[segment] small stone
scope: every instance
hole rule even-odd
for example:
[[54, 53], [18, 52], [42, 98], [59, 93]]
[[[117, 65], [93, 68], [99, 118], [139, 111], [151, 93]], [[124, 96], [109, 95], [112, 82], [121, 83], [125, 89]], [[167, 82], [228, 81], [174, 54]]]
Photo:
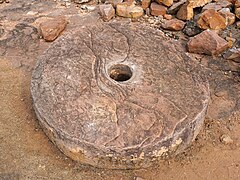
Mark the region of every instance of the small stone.
[[177, 12], [180, 8], [186, 1], [187, 0], [180, 0], [179, 2], [173, 3], [173, 5], [168, 9], [168, 13], [171, 14], [176, 14]]
[[162, 15], [163, 17], [166, 13], [167, 9], [165, 6], [157, 4], [158, 3], [153, 2], [153, 4], [152, 2], [150, 7], [151, 11], [151, 15], [156, 16]]
[[236, 39], [229, 37], [224, 38], [228, 41], [229, 48], [230, 46], [231, 48], [236, 41]]
[[189, 36], [191, 37], [196, 35], [202, 32], [202, 29], [198, 27], [197, 23], [195, 21], [191, 20], [192, 21], [188, 21], [186, 24], [184, 30], [183, 28], [183, 33], [184, 33]]
[[129, 18], [138, 18], [142, 16], [143, 16], [144, 12], [142, 7], [136, 6], [134, 4], [126, 2], [121, 3], [117, 4], [116, 9], [116, 14], [119, 16]]
[[168, 20], [171, 20], [173, 18], [172, 15], [168, 14], [165, 14], [163, 17]]
[[193, 2], [188, 2], [183, 5], [181, 7], [177, 13], [177, 15], [176, 15], [178, 19], [184, 20], [188, 20], [192, 19], [194, 14], [193, 9]]
[[65, 28], [67, 24], [67, 20], [66, 22], [65, 18], [61, 17], [56, 17], [56, 18], [49, 20], [46, 21], [40, 24], [40, 28], [42, 35], [45, 40], [50, 42], [55, 40]]
[[142, 3], [141, 7], [145, 10], [150, 6], [151, 2], [151, 0], [142, 0], [141, 5]]
[[115, 15], [115, 10], [111, 4], [101, 4], [99, 7], [100, 13], [104, 21], [108, 21], [114, 17]]
[[189, 2], [193, 2], [193, 8], [200, 7], [202, 7], [206, 4], [212, 1], [213, 0], [188, 0]]
[[218, 35], [215, 31], [210, 30], [206, 30], [201, 33], [191, 38], [187, 45], [188, 47], [188, 51], [192, 53], [204, 54], [211, 55], [217, 55], [221, 53], [228, 48], [228, 42], [219, 36]]
[[162, 4], [168, 7], [169, 7], [173, 4], [173, 0], [156, 0], [156, 2], [159, 2], [157, 3]]
[[210, 9], [208, 10], [207, 10], [202, 13], [197, 21], [198, 26], [203, 29], [214, 29], [212, 30], [222, 29], [226, 28], [227, 24], [226, 19], [222, 16], [215, 10], [211, 9]]
[[221, 142], [227, 145], [230, 144], [234, 143], [233, 142], [233, 141], [230, 136], [224, 134], [224, 135], [221, 136], [220, 139]]
[[118, 6], [116, 5], [123, 2], [123, 0], [106, 0], [105, 3], [106, 4], [112, 4], [113, 6], [114, 7]]
[[232, 60], [236, 62], [240, 63], [240, 48], [236, 49], [237, 48], [232, 48], [228, 50], [227, 50], [225, 54], [224, 53], [223, 57], [228, 60]]
[[150, 16], [151, 15], [150, 10], [151, 12], [150, 8], [147, 8], [145, 11], [147, 16]]
[[238, 19], [240, 19], [240, 8], [236, 8], [235, 10], [235, 14]]
[[234, 24], [236, 17], [235, 19], [235, 14], [231, 13], [229, 8], [224, 8], [219, 11], [217, 12], [221, 13], [219, 14], [225, 18], [227, 25], [228, 26], [232, 25], [233, 24]]
[[170, 20], [165, 20], [163, 24], [162, 23], [162, 28], [164, 29], [178, 31], [183, 29], [185, 25], [185, 22], [182, 21], [177, 19], [174, 19]]
[[86, 3], [92, 1], [90, 0], [73, 0], [74, 3], [81, 4]]

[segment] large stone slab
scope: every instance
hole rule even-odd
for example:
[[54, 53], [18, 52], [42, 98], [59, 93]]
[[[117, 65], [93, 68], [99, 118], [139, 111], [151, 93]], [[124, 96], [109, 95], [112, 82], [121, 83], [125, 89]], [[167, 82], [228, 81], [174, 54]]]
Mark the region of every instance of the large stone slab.
[[164, 37], [161, 32], [137, 24], [119, 23], [110, 23], [106, 24], [98, 24], [91, 26], [87, 26], [69, 33], [59, 38], [52, 45], [39, 59], [32, 76], [31, 89], [36, 114], [46, 134], [66, 155], [79, 162], [105, 168], [131, 168], [148, 167], [164, 159], [183, 151], [195, 138], [203, 123], [209, 99], [208, 83], [203, 74], [200, 67], [183, 52], [178, 48], [179, 44]]

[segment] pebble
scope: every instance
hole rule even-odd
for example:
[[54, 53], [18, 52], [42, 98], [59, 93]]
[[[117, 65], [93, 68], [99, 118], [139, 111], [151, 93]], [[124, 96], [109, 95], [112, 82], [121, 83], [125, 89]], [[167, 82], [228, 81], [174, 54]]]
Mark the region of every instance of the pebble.
[[220, 138], [220, 141], [224, 144], [229, 145], [227, 144], [232, 144], [233, 142], [233, 141], [229, 135], [224, 134], [224, 136], [223, 134]]

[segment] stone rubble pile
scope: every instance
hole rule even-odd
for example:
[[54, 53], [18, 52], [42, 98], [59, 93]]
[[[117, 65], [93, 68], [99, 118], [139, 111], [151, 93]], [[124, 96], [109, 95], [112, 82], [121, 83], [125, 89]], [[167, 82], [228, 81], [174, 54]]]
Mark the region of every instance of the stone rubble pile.
[[[159, 27], [166, 30], [177, 31], [181, 31], [188, 36], [191, 37], [187, 45], [189, 52], [210, 55], [218, 55], [229, 48], [233, 44], [234, 38], [223, 39], [218, 35], [218, 31], [227, 29], [230, 25], [235, 25], [239, 30], [240, 26], [240, 0], [154, 0], [141, 0], [141, 2], [132, 0], [106, 0], [104, 3], [99, 5], [100, 13], [104, 21], [108, 21], [116, 16], [136, 19], [145, 16], [163, 17]], [[234, 57], [240, 54], [239, 53], [235, 53]]]

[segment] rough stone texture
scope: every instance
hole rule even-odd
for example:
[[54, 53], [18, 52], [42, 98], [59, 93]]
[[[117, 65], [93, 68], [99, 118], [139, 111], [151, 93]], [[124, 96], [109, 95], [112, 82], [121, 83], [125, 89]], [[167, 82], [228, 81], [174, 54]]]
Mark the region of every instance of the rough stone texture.
[[191, 37], [196, 35], [202, 32], [203, 31], [202, 29], [198, 27], [197, 23], [193, 20], [186, 22], [186, 24], [183, 30], [183, 34], [184, 33], [189, 36]]
[[43, 38], [47, 41], [54, 41], [60, 34], [65, 28], [67, 24], [67, 22], [64, 17], [56, 17], [56, 18], [48, 20], [40, 24], [40, 28]]
[[180, 0], [179, 2], [173, 3], [173, 5], [169, 8], [168, 9], [168, 13], [171, 14], [176, 14], [177, 12], [180, 8], [186, 1], [187, 0]]
[[185, 25], [185, 22], [182, 21], [177, 19], [173, 19], [171, 20], [165, 20], [163, 24], [162, 23], [162, 28], [169, 30], [171, 30], [178, 31], [183, 29]]
[[197, 21], [198, 26], [203, 29], [211, 29], [215, 30], [222, 29], [226, 28], [227, 24], [228, 24], [226, 19], [222, 16], [221, 17], [220, 13], [213, 9], [209, 9], [209, 10], [204, 11], [200, 16]]
[[219, 54], [228, 48], [228, 42], [219, 36], [218, 35], [215, 31], [206, 30], [204, 31], [198, 35], [197, 35], [190, 39], [190, 40], [188, 43], [188, 48], [189, 52], [202, 54], [213, 55], [217, 55]]
[[230, 49], [225, 53], [223, 57], [226, 59], [235, 61], [236, 62], [240, 63], [240, 48], [237, 49], [233, 48], [231, 49]]
[[173, 0], [156, 0], [156, 2], [159, 2], [157, 3], [162, 4], [168, 7], [169, 7], [173, 4]]
[[240, 19], [240, 8], [236, 8], [235, 10], [235, 14], [238, 19]]
[[230, 4], [230, 2], [226, 0], [221, 0], [223, 1], [219, 1], [214, 3], [210, 3], [206, 5], [202, 8], [202, 12], [203, 11], [210, 9], [213, 9], [217, 11], [222, 9], [223, 8], [231, 8], [232, 4], [231, 2]]
[[86, 3], [92, 1], [90, 0], [74, 0], [72, 1], [78, 4], [81, 4]]
[[116, 9], [116, 13], [118, 16], [130, 18], [138, 18], [142, 16], [143, 16], [144, 12], [142, 7], [136, 6], [132, 3], [126, 2], [122, 3], [117, 4]]
[[181, 7], [177, 13], [176, 17], [179, 19], [184, 20], [188, 20], [192, 19], [194, 15], [193, 8], [193, 2], [188, 2], [183, 5]]
[[151, 13], [151, 15], [156, 16], [162, 15], [163, 17], [166, 13], [167, 9], [165, 6], [157, 4], [158, 3], [153, 2], [153, 4], [152, 2], [150, 7]]
[[142, 0], [141, 3], [141, 7], [145, 10], [150, 6], [151, 2], [151, 0]]
[[222, 8], [219, 12], [220, 15], [224, 17], [227, 24], [227, 26], [234, 24], [236, 17], [235, 19], [235, 14], [231, 13], [229, 8]]
[[108, 21], [114, 17], [115, 15], [115, 10], [111, 4], [103, 4], [99, 6], [100, 13], [104, 21]]
[[[194, 140], [200, 129], [203, 122], [209, 99], [209, 92], [208, 83], [200, 67], [183, 52], [177, 43], [164, 37], [161, 32], [143, 26], [124, 23], [106, 23], [83, 27], [60, 38], [40, 57], [32, 76], [31, 89], [35, 109], [37, 116], [49, 138], [68, 156], [75, 160], [103, 168], [129, 168], [148, 167], [161, 159], [182, 151]], [[129, 66], [132, 72], [132, 77], [128, 81], [118, 82], [110, 78], [113, 65], [124, 65]]]
[[202, 7], [206, 4], [212, 1], [213, 0], [188, 0], [189, 2], [193, 2], [193, 8], [200, 7]]

